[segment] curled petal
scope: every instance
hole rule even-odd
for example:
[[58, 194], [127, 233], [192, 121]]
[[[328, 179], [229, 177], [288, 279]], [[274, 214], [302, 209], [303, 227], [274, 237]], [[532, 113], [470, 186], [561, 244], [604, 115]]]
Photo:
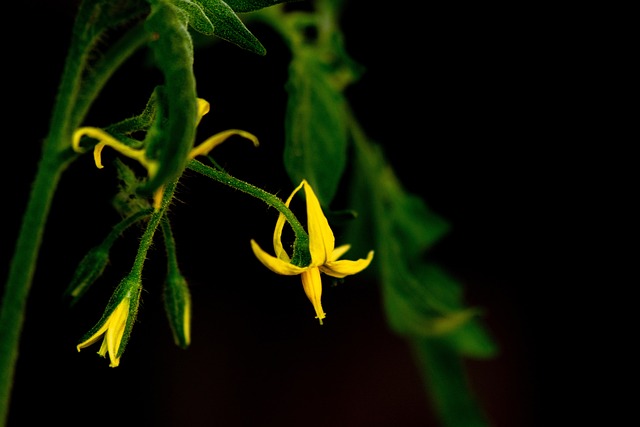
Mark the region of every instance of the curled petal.
[[368, 254], [366, 259], [360, 259], [355, 261], [347, 260], [328, 261], [327, 263], [319, 267], [320, 271], [333, 277], [340, 278], [358, 273], [368, 267], [374, 255], [374, 251], [370, 251]]
[[203, 116], [207, 114], [210, 110], [210, 106], [209, 102], [201, 98], [197, 98], [197, 113], [196, 124], [200, 124], [199, 123]]
[[105, 146], [105, 144], [101, 142], [94, 147], [94, 150], [93, 155], [95, 164], [98, 169], [103, 169], [103, 165], [101, 161], [101, 155], [102, 151]]
[[[273, 245], [276, 257], [284, 261], [289, 262], [290, 258], [284, 249], [282, 244], [281, 239], [283, 229], [286, 219], [284, 215], [281, 212], [278, 217], [274, 231], [273, 240]], [[304, 184], [304, 180], [298, 187], [296, 187], [286, 201], [285, 204], [289, 208], [291, 201], [294, 196], [301, 188]]]
[[215, 134], [191, 150], [189, 154], [189, 158], [192, 159], [200, 155], [206, 155], [215, 147], [223, 142], [231, 136], [238, 135], [247, 139], [251, 140], [256, 148], [259, 144], [258, 139], [252, 134], [243, 130], [231, 129]]
[[254, 240], [251, 240], [252, 249], [255, 255], [261, 263], [274, 272], [281, 275], [297, 275], [306, 271], [306, 268], [299, 267], [275, 257], [262, 250]]
[[99, 128], [91, 127], [83, 127], [76, 130], [73, 135], [72, 144], [74, 151], [79, 152], [85, 151], [80, 146], [80, 141], [83, 136], [87, 136], [98, 140], [100, 142], [94, 148], [94, 160], [97, 168], [102, 169], [101, 154], [104, 146], [110, 146], [122, 154], [137, 161], [145, 167], [148, 171], [150, 176], [153, 176], [157, 170], [158, 166], [157, 162], [146, 158], [144, 150], [140, 149], [135, 149], [119, 141], [106, 132]]

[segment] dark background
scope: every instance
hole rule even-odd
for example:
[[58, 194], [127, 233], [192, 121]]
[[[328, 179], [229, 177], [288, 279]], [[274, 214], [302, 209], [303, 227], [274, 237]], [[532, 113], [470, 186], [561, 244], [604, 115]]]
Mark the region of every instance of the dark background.
[[[182, 270], [190, 283], [193, 299], [193, 345], [186, 352], [174, 346], [162, 307], [163, 253], [153, 251], [145, 269], [145, 286], [138, 321], [118, 369], [96, 356], [97, 346], [76, 352], [76, 341], [97, 321], [114, 286], [129, 269], [138, 234], [129, 231], [119, 243], [105, 275], [79, 306], [68, 308], [61, 296], [79, 259], [102, 238], [118, 217], [109, 204], [115, 188], [114, 171], [96, 169], [87, 156], [72, 164], [65, 173], [54, 200], [29, 301], [8, 427], [31, 425], [44, 420], [71, 425], [123, 423], [164, 426], [412, 426], [437, 426], [408, 344], [386, 327], [377, 283], [365, 277], [325, 291], [322, 303], [329, 316], [320, 328], [296, 278], [277, 277], [256, 262], [248, 247], [251, 237], [268, 246], [276, 214], [262, 204], [187, 172], [181, 183], [172, 213]], [[564, 359], [550, 347], [546, 333], [556, 313], [552, 300], [558, 291], [554, 266], [561, 262], [563, 239], [554, 226], [567, 220], [555, 201], [565, 185], [553, 180], [563, 163], [549, 134], [562, 117], [563, 94], [552, 90], [564, 77], [560, 59], [542, 51], [542, 30], [533, 31], [528, 19], [516, 12], [505, 22], [489, 10], [432, 6], [418, 13], [373, 8], [363, 15], [358, 1], [350, 2], [343, 17], [348, 52], [367, 69], [361, 80], [346, 92], [369, 137], [382, 144], [392, 165], [408, 190], [422, 196], [431, 209], [449, 221], [453, 229], [429, 254], [465, 286], [468, 304], [486, 308], [485, 320], [501, 351], [492, 361], [468, 361], [471, 385], [495, 427], [540, 426], [556, 406], [560, 384], [550, 380], [548, 366]], [[211, 102], [212, 110], [201, 122], [202, 138], [220, 129], [241, 128], [258, 135], [263, 145], [257, 149], [240, 140], [216, 148], [215, 157], [233, 175], [285, 196], [291, 189], [281, 165], [287, 51], [266, 27], [250, 27], [269, 52], [261, 58], [222, 42], [195, 52], [199, 94]], [[2, 175], [4, 192], [0, 271], [5, 277], [57, 88], [74, 13], [74, 2], [37, 2], [23, 34], [12, 33], [4, 65], [10, 90], [5, 95], [5, 136]], [[140, 111], [153, 84], [154, 71], [145, 69], [144, 55], [139, 55], [117, 75], [86, 123], [98, 126]]]

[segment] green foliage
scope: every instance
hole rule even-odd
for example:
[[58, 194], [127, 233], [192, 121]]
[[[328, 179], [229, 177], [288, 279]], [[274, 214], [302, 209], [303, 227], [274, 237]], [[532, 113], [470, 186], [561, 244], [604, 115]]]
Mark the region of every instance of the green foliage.
[[159, 161], [159, 169], [140, 190], [150, 194], [168, 181], [176, 179], [182, 172], [186, 164], [187, 156], [193, 144], [195, 133], [197, 112], [196, 87], [193, 72], [193, 47], [191, 38], [186, 26], [178, 12], [165, 1], [155, 1], [152, 7], [152, 11], [145, 24], [148, 31], [156, 36], [149, 46], [154, 56], [156, 65], [164, 75], [164, 85], [158, 97], [159, 112], [154, 123], [155, 131], [149, 135], [147, 146], [147, 157]]
[[237, 13], [251, 12], [278, 4], [301, 0], [237, 0], [233, 1], [213, 0], [170, 0], [178, 9], [191, 28], [204, 35], [215, 35], [244, 49], [260, 55], [266, 55], [266, 49], [244, 24]]
[[148, 13], [150, 8], [146, 2], [138, 0], [92, 0], [80, 2], [80, 6], [74, 30], [76, 37], [88, 40], [96, 40], [108, 29], [116, 28]]
[[249, 12], [261, 9], [283, 3], [287, 3], [300, 1], [302, 0], [227, 0], [226, 2], [234, 11], [239, 12]]
[[348, 136], [347, 108], [348, 104], [343, 92], [349, 84], [357, 80], [361, 74], [363, 68], [351, 59], [344, 48], [341, 33], [337, 28], [337, 17], [332, 15], [333, 9], [323, 9], [312, 16], [298, 13], [280, 15], [284, 23], [278, 27], [291, 49], [292, 58], [286, 87], [288, 98], [285, 122], [285, 144], [284, 161], [286, 169], [294, 184], [305, 178], [313, 187], [322, 205], [329, 206], [337, 191], [347, 164]]
[[425, 374], [427, 389], [445, 426], [485, 426], [486, 422], [468, 386], [462, 362], [463, 357], [492, 357], [497, 348], [480, 321], [480, 309], [465, 307], [462, 286], [442, 269], [427, 260], [427, 250], [447, 232], [448, 224], [430, 211], [422, 200], [403, 189], [379, 146], [370, 143], [358, 128], [354, 129], [355, 159], [351, 196], [352, 207], [358, 212], [358, 220], [351, 225], [349, 233], [358, 246], [374, 244], [376, 252], [376, 272], [382, 286], [384, 307], [390, 327], [408, 339], [416, 349], [417, 359]]
[[198, 3], [188, 0], [173, 0], [175, 4], [184, 15], [185, 19], [192, 28], [198, 32], [205, 35], [214, 35], [214, 26], [204, 10]]
[[314, 186], [317, 195], [322, 204], [326, 206], [331, 201], [335, 194], [346, 164], [347, 150], [347, 130], [345, 120], [345, 101], [342, 94], [330, 85], [322, 64], [311, 55], [294, 58], [291, 64], [287, 89], [289, 95], [285, 122], [286, 138], [284, 157], [286, 168], [292, 182], [299, 182], [304, 178]]
[[246, 27], [242, 21], [228, 4], [221, 0], [194, 0], [201, 8], [205, 15], [211, 23], [213, 32], [215, 35], [240, 47], [260, 55], [266, 55], [266, 49], [258, 40]]
[[464, 361], [458, 352], [444, 341], [437, 338], [423, 338], [411, 340], [418, 361], [425, 377], [425, 385], [431, 397], [432, 403], [444, 427], [488, 427], [490, 424], [475, 395], [470, 389], [469, 383], [465, 370]]
[[144, 197], [139, 194], [138, 189], [144, 179], [138, 178], [133, 170], [118, 158], [114, 160], [119, 181], [119, 190], [113, 200], [113, 206], [123, 217], [127, 217], [140, 211], [152, 208], [148, 198]]
[[[390, 324], [399, 334], [418, 337], [439, 336], [451, 333], [476, 317], [478, 310], [465, 308], [460, 285], [447, 277], [444, 273], [424, 259], [425, 251], [446, 233], [448, 224], [428, 209], [422, 200], [404, 190], [386, 161], [382, 150], [361, 136], [356, 143], [354, 180], [351, 184], [353, 208], [358, 212], [360, 221], [355, 221], [350, 232], [353, 238], [374, 235], [373, 241], [368, 242], [376, 247], [376, 264], [383, 287], [385, 307]], [[366, 233], [366, 229], [375, 230], [374, 234]]]

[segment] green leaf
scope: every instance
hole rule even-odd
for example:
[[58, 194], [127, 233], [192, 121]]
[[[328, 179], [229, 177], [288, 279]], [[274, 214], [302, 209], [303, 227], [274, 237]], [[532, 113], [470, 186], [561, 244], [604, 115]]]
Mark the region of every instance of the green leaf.
[[462, 285], [451, 277], [441, 268], [426, 261], [426, 250], [447, 233], [448, 224], [432, 213], [421, 199], [405, 191], [397, 180], [380, 147], [368, 141], [356, 127], [354, 133], [355, 160], [351, 196], [351, 201], [359, 216], [350, 229], [351, 241], [357, 242], [356, 236], [368, 236], [364, 241], [373, 242], [376, 253], [370, 268], [374, 268], [381, 283], [384, 307], [389, 326], [397, 333], [404, 336], [413, 346], [417, 362], [423, 371], [426, 391], [431, 400], [443, 427], [488, 427], [488, 422], [469, 384], [463, 360], [464, 356], [489, 357], [495, 354], [497, 348], [480, 322], [481, 309], [465, 306]]
[[352, 202], [360, 220], [354, 221], [349, 240], [359, 252], [363, 246], [357, 246], [357, 235], [374, 236], [370, 244], [374, 245], [376, 254], [371, 267], [375, 268], [381, 281], [385, 310], [390, 327], [400, 334], [416, 338], [439, 337], [445, 340], [462, 354], [485, 357], [495, 354], [495, 346], [479, 324], [480, 309], [466, 307], [463, 298], [462, 286], [441, 269], [426, 260], [426, 250], [444, 235], [448, 228], [446, 222], [431, 212], [420, 198], [405, 191], [399, 183], [379, 146], [356, 140], [356, 159], [352, 185]]
[[81, 37], [88, 36], [92, 39], [97, 40], [99, 35], [109, 28], [116, 28], [134, 19], [143, 15], [149, 11], [149, 6], [146, 2], [122, 0], [118, 1], [108, 0], [92, 0], [79, 2], [79, 10], [74, 25], [74, 32], [76, 36]]
[[420, 197], [406, 192], [391, 167], [383, 167], [378, 171], [380, 175], [378, 181], [380, 187], [378, 191], [385, 209], [388, 209], [391, 219], [390, 223], [392, 228], [391, 232], [404, 243], [402, 250], [406, 257], [412, 257], [420, 256], [430, 247], [442, 238], [449, 230], [449, 224], [442, 218], [431, 211]]
[[213, 25], [215, 35], [242, 48], [260, 55], [266, 55], [266, 50], [256, 37], [251, 33], [229, 5], [221, 0], [195, 0], [202, 8], [207, 17]]
[[214, 26], [200, 5], [189, 0], [174, 0], [176, 5], [185, 15], [187, 21], [192, 28], [198, 32], [205, 35], [214, 35]]
[[290, 65], [289, 78], [286, 87], [289, 95], [285, 123], [286, 135], [284, 157], [286, 170], [294, 183], [306, 179], [313, 187], [321, 203], [326, 207], [335, 195], [346, 164], [347, 137], [345, 100], [342, 94], [331, 82], [331, 71], [312, 55], [295, 56]]
[[485, 413], [482, 410], [475, 395], [469, 387], [469, 383], [463, 361], [457, 351], [438, 339], [422, 338], [411, 340], [425, 378], [426, 390], [444, 427], [490, 427]]
[[288, 3], [302, 1], [300, 0], [227, 0], [226, 2], [234, 11], [239, 12], [249, 12], [272, 6], [283, 3]]
[[193, 145], [195, 134], [197, 111], [197, 100], [193, 67], [193, 44], [184, 18], [176, 8], [161, 0], [156, 0], [152, 6], [152, 11], [145, 24], [147, 31], [156, 36], [149, 46], [154, 56], [157, 67], [161, 70], [164, 78], [164, 85], [156, 89], [157, 93], [157, 107], [154, 123], [147, 134], [147, 143], [146, 156], [159, 162], [158, 170], [140, 190], [144, 194], [153, 192], [169, 181], [176, 179], [182, 172], [186, 164], [188, 154]]

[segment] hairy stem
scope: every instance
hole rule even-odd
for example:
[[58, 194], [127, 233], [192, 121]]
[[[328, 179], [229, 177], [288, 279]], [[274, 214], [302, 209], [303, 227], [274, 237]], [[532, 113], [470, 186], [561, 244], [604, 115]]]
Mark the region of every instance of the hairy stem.
[[300, 266], [305, 266], [309, 263], [302, 260], [306, 258], [310, 260], [310, 256], [306, 256], [301, 251], [308, 252], [308, 235], [301, 224], [296, 217], [280, 198], [247, 182], [238, 179], [225, 172], [214, 169], [196, 160], [191, 160], [187, 165], [188, 168], [228, 186], [241, 191], [261, 200], [270, 206], [275, 208], [283, 215], [289, 223], [295, 235], [295, 239], [293, 251], [292, 263]]

